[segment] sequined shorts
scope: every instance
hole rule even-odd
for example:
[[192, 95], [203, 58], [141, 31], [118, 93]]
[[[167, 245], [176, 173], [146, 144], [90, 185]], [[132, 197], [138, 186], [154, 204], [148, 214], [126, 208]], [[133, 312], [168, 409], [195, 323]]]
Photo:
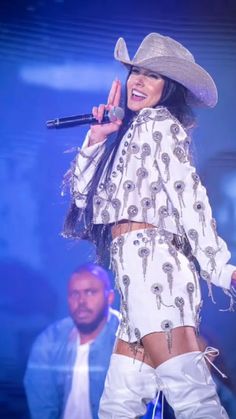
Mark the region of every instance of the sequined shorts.
[[167, 237], [160, 234], [156, 228], [132, 231], [121, 235], [113, 240], [111, 246], [111, 260], [116, 278], [116, 286], [120, 292], [121, 304], [121, 314], [122, 318], [117, 336], [128, 342], [139, 342], [142, 337], [153, 332], [165, 332], [169, 341], [172, 329], [183, 325], [188, 326], [198, 327], [201, 296], [198, 274], [193, 263], [189, 261], [185, 255], [175, 247]]

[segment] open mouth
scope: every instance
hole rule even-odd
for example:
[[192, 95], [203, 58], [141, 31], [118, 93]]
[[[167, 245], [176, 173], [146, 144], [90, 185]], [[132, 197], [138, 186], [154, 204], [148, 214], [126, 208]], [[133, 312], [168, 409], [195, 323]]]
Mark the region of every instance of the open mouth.
[[132, 99], [141, 100], [146, 99], [144, 98], [148, 98], [146, 97], [148, 96], [143, 93], [135, 89], [132, 89]]

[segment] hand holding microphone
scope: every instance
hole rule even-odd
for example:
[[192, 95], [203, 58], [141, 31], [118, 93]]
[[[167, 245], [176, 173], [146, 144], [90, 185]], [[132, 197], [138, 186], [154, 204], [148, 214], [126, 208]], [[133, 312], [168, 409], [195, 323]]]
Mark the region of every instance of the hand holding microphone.
[[118, 119], [122, 120], [124, 115], [124, 110], [119, 107], [111, 107], [110, 110], [106, 109], [108, 107], [104, 105], [99, 105], [105, 109], [103, 114], [102, 119], [98, 121], [99, 120], [92, 115], [94, 114], [87, 114], [77, 115], [65, 117], [57, 118], [53, 120], [48, 120], [46, 123], [47, 128], [57, 128], [57, 129], [70, 127], [87, 124], [94, 125], [100, 124], [104, 124], [117, 121]]
[[78, 115], [67, 117], [59, 118], [52, 120], [47, 121], [46, 124], [48, 128], [62, 128], [71, 127], [79, 125], [89, 124], [91, 125], [90, 138], [90, 145], [103, 141], [108, 135], [118, 130], [122, 122], [124, 115], [124, 110], [118, 106], [120, 101], [121, 91], [121, 84], [119, 80], [115, 80], [112, 84], [108, 97], [107, 105], [101, 104], [97, 107], [93, 107], [92, 114]]
[[[99, 123], [102, 121], [105, 111], [119, 106], [121, 94], [121, 82], [118, 80], [113, 81], [108, 97], [107, 105], [99, 105], [99, 107], [93, 107], [92, 111], [93, 115], [98, 121]], [[107, 124], [102, 124], [92, 125], [91, 127], [89, 144], [92, 145], [99, 142], [103, 141], [106, 137], [112, 133], [117, 131], [122, 123], [122, 121], [124, 114], [117, 119]], [[116, 109], [121, 109], [120, 107]]]

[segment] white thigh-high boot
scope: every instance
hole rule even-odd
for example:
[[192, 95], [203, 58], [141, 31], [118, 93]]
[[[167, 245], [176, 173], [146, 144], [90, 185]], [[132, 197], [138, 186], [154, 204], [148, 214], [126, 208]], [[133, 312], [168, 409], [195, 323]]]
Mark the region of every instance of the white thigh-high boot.
[[127, 356], [116, 354], [112, 354], [110, 364], [107, 375], [103, 394], [100, 402], [99, 413], [98, 415], [100, 419], [126, 419], [130, 418], [135, 419], [145, 414], [146, 410], [146, 403], [154, 399], [157, 392], [157, 384], [156, 380], [155, 369], [146, 364]]
[[225, 410], [221, 405], [216, 389], [216, 386], [212, 378], [204, 357], [207, 353], [197, 352], [190, 352], [172, 358], [166, 361], [156, 368], [157, 382], [168, 402], [172, 407], [177, 419], [229, 419]]

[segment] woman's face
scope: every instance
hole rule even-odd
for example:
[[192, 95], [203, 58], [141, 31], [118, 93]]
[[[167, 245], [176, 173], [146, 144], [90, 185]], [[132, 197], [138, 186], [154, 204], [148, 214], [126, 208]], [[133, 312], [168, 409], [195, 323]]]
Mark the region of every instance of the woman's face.
[[130, 75], [127, 81], [127, 106], [131, 111], [137, 112], [146, 107], [153, 107], [158, 104], [161, 97], [164, 86], [164, 81], [159, 74], [149, 70], [142, 68], [133, 66], [131, 70]]

